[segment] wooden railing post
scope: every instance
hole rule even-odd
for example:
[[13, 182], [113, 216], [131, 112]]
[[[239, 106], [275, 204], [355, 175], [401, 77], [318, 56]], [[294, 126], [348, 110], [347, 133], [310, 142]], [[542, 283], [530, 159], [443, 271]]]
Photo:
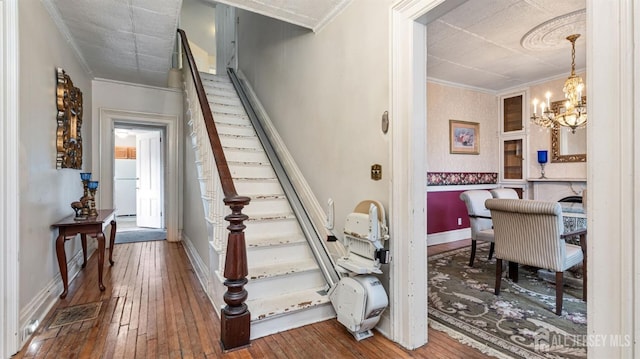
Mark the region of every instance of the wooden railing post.
[[225, 203], [233, 212], [224, 218], [231, 223], [228, 227], [229, 231], [224, 272], [226, 291], [224, 295], [224, 301], [228, 305], [221, 310], [221, 341], [224, 350], [241, 348], [250, 344], [250, 313], [245, 302], [248, 295], [244, 287], [248, 282], [247, 278], [248, 272], [247, 259], [244, 230], [246, 227], [243, 222], [249, 217], [241, 212], [244, 206], [249, 204], [250, 198], [241, 196], [225, 198]]

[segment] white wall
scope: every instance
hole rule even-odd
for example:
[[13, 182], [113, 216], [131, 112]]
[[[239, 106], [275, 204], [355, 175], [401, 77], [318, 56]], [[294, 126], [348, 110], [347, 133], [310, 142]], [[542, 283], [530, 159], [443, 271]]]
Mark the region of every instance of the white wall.
[[[499, 99], [495, 95], [458, 87], [448, 86], [431, 82], [427, 82], [427, 140], [428, 160], [427, 167], [429, 172], [498, 172], [499, 168], [498, 159], [499, 146], [498, 135], [499, 128], [498, 115]], [[450, 119], [462, 121], [476, 122], [480, 124], [480, 132], [479, 155], [457, 154], [450, 154], [449, 133], [449, 123]]]
[[[210, 67], [216, 68], [216, 35], [215, 24], [216, 8], [210, 3], [206, 3], [200, 0], [183, 0], [179, 26], [185, 31], [190, 42], [196, 44], [200, 49], [205, 51], [208, 55], [207, 61]], [[209, 68], [199, 68], [200, 71], [209, 71]]]
[[[36, 0], [21, 0], [19, 4], [20, 48], [20, 150], [20, 208], [20, 231], [20, 302], [21, 316], [28, 306], [38, 306], [34, 302], [37, 298], [47, 295], [55, 297], [61, 293], [42, 293], [59, 274], [55, 248], [56, 231], [50, 228], [51, 224], [74, 213], [69, 204], [79, 199], [83, 192], [78, 170], [66, 169], [56, 170], [56, 78], [55, 67], [62, 67], [71, 78], [75, 86], [83, 91], [83, 104], [84, 108], [82, 129], [83, 143], [83, 170], [91, 170], [92, 142], [91, 134], [93, 118], [91, 111], [92, 103], [91, 80], [75, 57], [67, 42], [60, 34], [40, 1]], [[81, 249], [78, 239], [66, 243], [67, 259], [71, 257]], [[38, 307], [29, 309], [38, 312]]]
[[[321, 204], [333, 197], [335, 204], [335, 232], [341, 236], [346, 215], [363, 199], [378, 199], [388, 208], [389, 201], [390, 171], [388, 134], [382, 134], [380, 122], [383, 112], [389, 109], [389, 48], [388, 37], [390, 0], [372, 2], [356, 0], [318, 33], [256, 14], [240, 11], [238, 28], [239, 66], [253, 87], [301, 171]], [[382, 181], [370, 180], [370, 167], [374, 164], [382, 164]]]
[[[182, 90], [146, 86], [128, 83], [118, 82], [101, 79], [92, 80], [93, 88], [93, 100], [92, 113], [97, 125], [100, 120], [100, 109], [110, 109], [135, 112], [178, 116], [178, 122], [182, 121]], [[113, 208], [113, 183], [101, 183], [98, 192], [98, 200], [102, 208]], [[93, 155], [94, 171], [97, 177], [100, 171], [100, 152], [94, 151]], [[92, 137], [96, 144], [99, 143], [99, 126], [95, 125], [92, 131]], [[102, 158], [103, 163], [109, 163], [110, 159]], [[178, 127], [183, 126], [178, 123]]]
[[182, 196], [183, 204], [183, 235], [190, 240], [197, 251], [201, 260], [208, 268], [210, 263], [207, 224], [205, 220], [202, 198], [195, 161], [195, 153], [192, 145], [191, 128], [186, 123], [183, 130], [184, 156], [183, 168], [184, 174], [184, 188]]

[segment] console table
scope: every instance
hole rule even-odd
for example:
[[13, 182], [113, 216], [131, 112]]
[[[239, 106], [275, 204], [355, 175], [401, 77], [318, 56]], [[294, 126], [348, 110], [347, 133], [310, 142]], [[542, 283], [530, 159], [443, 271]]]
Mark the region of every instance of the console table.
[[86, 236], [89, 235], [96, 238], [98, 242], [98, 269], [99, 287], [101, 291], [105, 290], [103, 283], [103, 271], [105, 248], [105, 237], [103, 231], [107, 224], [111, 224], [109, 259], [110, 265], [115, 264], [112, 257], [113, 253], [116, 229], [115, 214], [115, 209], [98, 210], [98, 216], [94, 218], [90, 218], [82, 220], [76, 220], [74, 215], [69, 216], [51, 226], [58, 228], [58, 236], [56, 240], [56, 252], [64, 289], [60, 297], [62, 299], [66, 298], [68, 291], [68, 281], [67, 262], [64, 244], [66, 240], [73, 238], [80, 233], [84, 261], [81, 268], [86, 267], [87, 259], [87, 243]]

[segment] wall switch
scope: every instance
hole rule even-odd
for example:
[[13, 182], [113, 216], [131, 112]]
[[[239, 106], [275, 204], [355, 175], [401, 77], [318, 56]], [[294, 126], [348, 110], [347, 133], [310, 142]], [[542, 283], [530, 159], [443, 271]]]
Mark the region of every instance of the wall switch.
[[463, 219], [459, 218], [457, 219], [457, 223], [459, 226], [462, 225], [462, 220]]

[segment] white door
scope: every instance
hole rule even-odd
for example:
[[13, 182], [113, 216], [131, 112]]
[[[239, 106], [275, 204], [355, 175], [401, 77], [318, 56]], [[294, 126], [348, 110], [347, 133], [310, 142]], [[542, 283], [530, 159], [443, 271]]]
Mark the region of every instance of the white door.
[[136, 135], [136, 168], [137, 186], [136, 201], [137, 227], [163, 228], [163, 189], [161, 131], [155, 131]]

